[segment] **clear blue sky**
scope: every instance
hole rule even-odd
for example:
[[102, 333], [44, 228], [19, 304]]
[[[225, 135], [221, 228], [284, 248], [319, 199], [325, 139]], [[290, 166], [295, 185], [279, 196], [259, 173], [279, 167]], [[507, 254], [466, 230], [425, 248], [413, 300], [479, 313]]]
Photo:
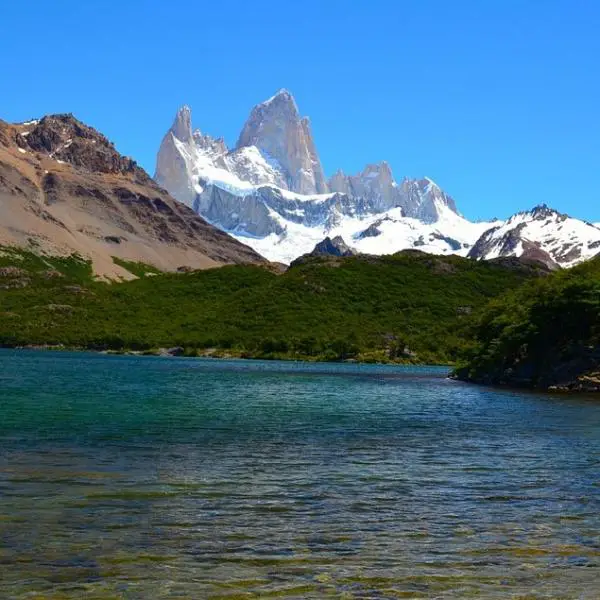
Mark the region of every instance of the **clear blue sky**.
[[316, 142], [328, 176], [340, 167], [349, 172], [359, 171], [366, 163], [387, 159], [396, 177], [429, 175], [456, 199], [459, 209], [470, 218], [502, 217], [542, 202], [582, 218], [600, 222], [600, 193], [597, 181], [600, 168], [600, 6], [599, 0], [416, 0], [198, 1], [190, 0], [146, 1], [21, 0], [3, 3], [0, 24], [0, 54], [3, 58], [0, 118], [14, 122], [53, 112], [70, 112], [99, 129], [153, 174], [156, 150], [179, 105], [186, 103], [192, 107], [194, 126], [233, 144], [251, 108], [283, 86], [294, 93], [302, 113], [311, 117]]

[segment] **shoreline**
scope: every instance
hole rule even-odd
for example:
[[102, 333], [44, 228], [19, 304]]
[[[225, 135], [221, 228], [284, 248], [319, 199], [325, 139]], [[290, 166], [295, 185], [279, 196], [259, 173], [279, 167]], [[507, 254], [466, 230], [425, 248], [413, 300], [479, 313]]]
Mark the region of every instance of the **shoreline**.
[[503, 381], [485, 381], [468, 377], [462, 377], [458, 374], [460, 370], [452, 370], [448, 378], [484, 388], [510, 390], [561, 395], [579, 396], [587, 394], [600, 394], [600, 380], [591, 378], [585, 373], [574, 379], [566, 382], [559, 383], [555, 383], [545, 386], [538, 386], [527, 380]]
[[16, 350], [64, 352], [87, 352], [96, 354], [118, 356], [145, 356], [163, 358], [197, 358], [223, 360], [274, 361], [312, 363], [355, 364], [370, 364], [384, 366], [431, 366], [452, 369], [455, 365], [451, 363], [426, 362], [413, 360], [376, 360], [355, 358], [339, 359], [328, 359], [317, 356], [312, 357], [304, 356], [268, 355], [252, 355], [246, 352], [234, 352], [212, 348], [201, 350], [196, 348], [194, 354], [181, 347], [165, 348], [155, 348], [147, 350], [125, 350], [89, 348], [80, 346], [69, 346], [61, 344], [51, 345], [37, 344], [15, 345], [1, 344], [0, 349]]
[[589, 381], [585, 374], [580, 379], [560, 384], [554, 384], [546, 387], [534, 385], [528, 382], [488, 382], [459, 376], [459, 371], [454, 364], [411, 361], [387, 360], [389, 361], [362, 360], [355, 358], [332, 360], [317, 357], [267, 356], [253, 356], [243, 352], [234, 353], [211, 348], [204, 351], [198, 350], [193, 354], [187, 353], [184, 348], [179, 347], [144, 350], [129, 350], [97, 349], [78, 346], [27, 344], [29, 345], [0, 345], [0, 349], [33, 351], [71, 352], [89, 353], [110, 356], [124, 356], [166, 358], [210, 359], [217, 360], [274, 361], [305, 363], [374, 365], [381, 366], [419, 366], [442, 367], [450, 369], [446, 378], [451, 380], [488, 389], [509, 390], [524, 392], [576, 396], [582, 396], [588, 394], [600, 394], [600, 380]]

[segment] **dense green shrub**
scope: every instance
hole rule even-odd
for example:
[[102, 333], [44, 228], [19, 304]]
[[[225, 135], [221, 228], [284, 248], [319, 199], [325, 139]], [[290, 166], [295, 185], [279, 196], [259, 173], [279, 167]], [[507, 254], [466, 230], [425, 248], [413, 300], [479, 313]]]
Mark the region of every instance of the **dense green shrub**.
[[491, 302], [473, 321], [469, 336], [474, 340], [473, 345], [466, 354], [466, 361], [457, 372], [461, 377], [489, 383], [510, 383], [545, 387], [562, 379], [569, 380], [597, 364], [600, 344], [600, 259], [594, 259], [569, 270], [557, 272], [548, 277], [531, 281]]
[[[106, 283], [93, 280], [90, 264], [78, 257], [58, 259], [41, 257], [20, 250], [4, 249], [0, 256], [0, 265], [15, 265], [21, 268], [20, 284], [11, 285], [8, 277], [0, 277], [0, 343], [8, 345], [33, 344], [61, 344], [74, 347], [119, 350], [130, 349], [142, 351], [162, 347], [183, 346], [189, 354], [194, 350], [257, 357], [284, 358], [386, 360], [452, 363], [473, 345], [465, 331], [471, 316], [491, 299], [535, 276], [532, 270], [520, 267], [473, 261], [458, 257], [436, 257], [419, 253], [401, 253], [393, 256], [311, 260], [280, 275], [258, 266], [228, 266], [212, 270], [175, 274], [155, 274], [151, 268], [136, 263], [118, 262], [141, 278], [127, 282]], [[48, 268], [60, 273], [49, 277]]]

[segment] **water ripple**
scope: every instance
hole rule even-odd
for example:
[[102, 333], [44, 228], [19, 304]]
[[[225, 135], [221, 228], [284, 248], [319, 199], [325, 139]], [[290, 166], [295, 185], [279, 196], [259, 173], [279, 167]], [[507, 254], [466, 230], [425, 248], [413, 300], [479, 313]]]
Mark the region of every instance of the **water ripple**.
[[600, 402], [590, 399], [491, 390], [448, 381], [440, 368], [111, 357], [94, 355], [0, 351], [0, 597], [9, 599], [154, 598], [599, 598], [600, 592]]

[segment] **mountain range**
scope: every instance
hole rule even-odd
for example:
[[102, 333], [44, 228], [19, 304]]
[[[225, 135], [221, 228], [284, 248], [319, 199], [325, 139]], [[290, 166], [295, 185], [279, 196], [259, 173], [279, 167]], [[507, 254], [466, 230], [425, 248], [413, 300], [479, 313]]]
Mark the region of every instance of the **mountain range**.
[[271, 261], [287, 263], [311, 251], [326, 238], [340, 238], [354, 252], [372, 254], [391, 254], [403, 249], [416, 249], [435, 254], [457, 254], [479, 259], [524, 255], [554, 267], [570, 267], [600, 252], [600, 229], [594, 225], [562, 214], [543, 205], [513, 216], [506, 221], [472, 222], [460, 214], [454, 200], [429, 177], [396, 181], [388, 163], [368, 164], [359, 174], [349, 175], [340, 170], [327, 180], [316, 148], [309, 119], [302, 116], [292, 95], [286, 90], [281, 90], [271, 98], [253, 108], [234, 147], [229, 149], [222, 138], [214, 138], [192, 128], [191, 110], [186, 105], [179, 110], [158, 151], [155, 180], [172, 195], [214, 225], [246, 244]]
[[182, 107], [160, 145], [154, 180], [131, 159], [120, 154], [106, 137], [69, 114], [51, 115], [24, 123], [10, 124], [0, 120], [0, 246], [17, 246], [52, 255], [80, 254], [92, 260], [94, 272], [105, 279], [134, 277], [121, 261], [147, 264], [166, 271], [207, 268], [227, 264], [279, 262], [289, 264], [305, 254], [392, 254], [408, 248], [435, 254], [457, 254], [479, 260], [517, 255], [540, 262], [551, 268], [571, 267], [600, 253], [600, 227], [540, 205], [502, 221], [472, 222], [460, 214], [454, 200], [429, 178], [395, 180], [388, 162], [367, 165], [360, 173], [351, 176], [339, 171], [326, 179], [307, 117], [302, 117], [293, 96], [285, 90], [253, 108], [234, 147], [192, 128], [191, 109]]

